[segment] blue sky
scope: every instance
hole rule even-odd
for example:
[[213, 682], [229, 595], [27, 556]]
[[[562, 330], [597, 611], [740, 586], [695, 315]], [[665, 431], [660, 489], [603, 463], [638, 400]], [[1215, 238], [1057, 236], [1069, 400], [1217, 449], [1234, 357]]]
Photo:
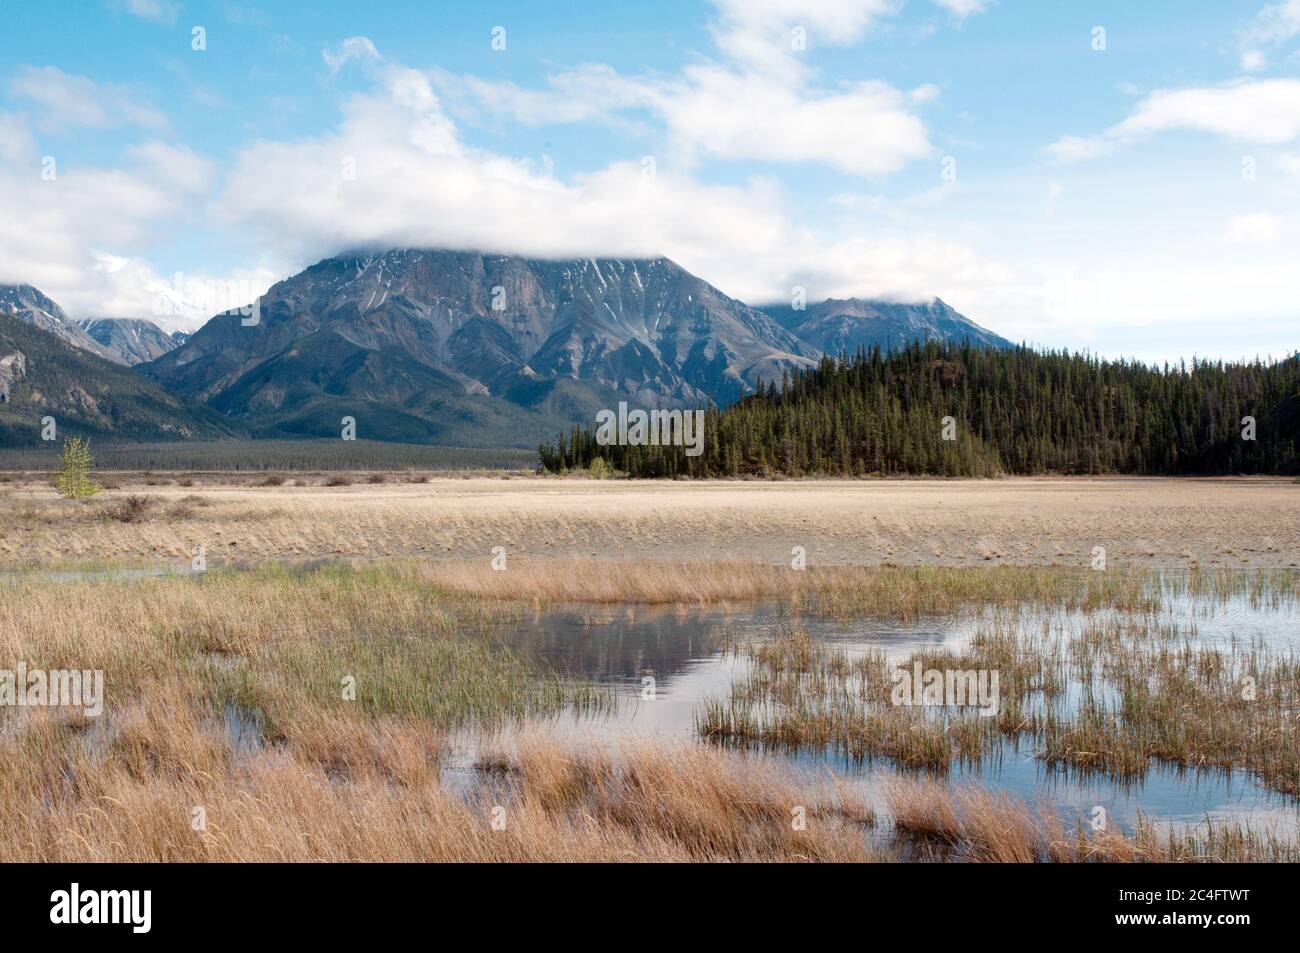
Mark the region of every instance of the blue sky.
[[0, 60], [0, 280], [33, 282], [77, 315], [154, 316], [169, 326], [191, 326], [207, 314], [204, 286], [251, 294], [323, 256], [359, 246], [432, 245], [558, 256], [665, 254], [750, 304], [787, 299], [801, 286], [810, 300], [853, 295], [922, 300], [937, 294], [982, 324], [1016, 340], [1150, 360], [1290, 354], [1296, 347], [1300, 246], [1300, 2], [1030, 2], [1023, 0], [724, 0], [711, 3], [201, 3], [190, 0], [106, 0], [52, 13], [47, 3], [7, 0]]

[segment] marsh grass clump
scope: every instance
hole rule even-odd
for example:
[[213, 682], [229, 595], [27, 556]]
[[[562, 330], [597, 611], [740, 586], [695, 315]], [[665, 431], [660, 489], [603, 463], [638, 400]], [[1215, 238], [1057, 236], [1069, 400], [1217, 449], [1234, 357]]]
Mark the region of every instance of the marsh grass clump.
[[[776, 639], [731, 648], [748, 662], [725, 700], [709, 700], [697, 716], [697, 731], [706, 738], [787, 749], [833, 749], [852, 759], [887, 757], [898, 764], [944, 774], [954, 762], [973, 764], [1008, 744], [1030, 743], [1045, 764], [1127, 780], [1141, 779], [1155, 762], [1184, 770], [1249, 771], [1264, 787], [1300, 797], [1300, 665], [1293, 653], [1272, 651], [1263, 645], [1218, 647], [1195, 642], [1194, 624], [1178, 623], [1153, 613], [1104, 610], [1066, 623], [1059, 612], [1045, 617], [996, 607], [980, 617], [962, 650], [922, 650], [889, 664], [879, 652], [854, 658], [795, 629]], [[998, 703], [991, 717], [971, 704], [898, 705], [890, 694], [893, 672], [925, 671], [998, 673]], [[1221, 574], [1186, 583], [1182, 594], [1213, 601], [1249, 593], [1266, 604], [1290, 598], [1293, 579], [1284, 575], [1276, 589]]]
[[811, 566], [799, 573], [783, 566], [728, 561], [701, 563], [547, 560], [515, 563], [508, 574], [494, 572], [480, 563], [440, 563], [425, 570], [431, 582], [452, 592], [483, 598], [540, 602], [647, 603], [703, 604], [772, 599], [794, 600], [823, 615], [842, 618], [891, 617], [906, 620], [983, 608], [1034, 606], [1089, 610], [1104, 608], [1131, 611], [1153, 611], [1162, 604], [1155, 574], [1146, 572], [1115, 573], [1009, 566], [984, 569], [882, 566]]
[[[486, 776], [478, 796], [464, 797], [440, 783], [445, 738], [420, 720], [368, 717], [346, 710], [326, 717], [303, 711], [277, 743], [240, 751], [212, 713], [194, 705], [181, 685], [181, 694], [134, 701], [103, 730], [109, 738], [104, 749], [39, 712], [23, 730], [0, 732], [0, 757], [25, 769], [0, 774], [0, 821], [6, 830], [0, 861], [458, 861], [870, 861], [881, 857], [868, 838], [873, 816], [861, 796], [839, 784], [799, 779], [773, 764], [693, 745], [638, 744], [609, 750], [575, 746], [529, 730], [522, 747], [501, 751], [503, 769]], [[207, 829], [193, 830], [189, 811], [176, 805], [204, 805]], [[509, 820], [504, 830], [493, 828], [491, 807], [502, 804]]]
[[[749, 661], [746, 672], [732, 685], [728, 699], [707, 701], [696, 719], [697, 732], [705, 738], [790, 750], [833, 749], [853, 760], [887, 757], [899, 764], [944, 773], [955, 760], [972, 763], [982, 757], [999, 735], [997, 720], [946, 708], [891, 704], [892, 672], [895, 668], [879, 650], [854, 656], [809, 638], [806, 632], [797, 628], [774, 640], [749, 643], [731, 649]], [[913, 660], [930, 662], [935, 657], [917, 654]], [[954, 664], [960, 660], [944, 656], [946, 662]]]
[[497, 779], [508, 810], [512, 802], [530, 803], [644, 840], [675, 845], [686, 852], [683, 860], [873, 860], [878, 854], [866, 839], [876, 815], [860, 790], [833, 779], [800, 780], [769, 760], [694, 745], [631, 741], [608, 748], [560, 742], [550, 735], [529, 730], [481, 756], [478, 767]]
[[1300, 846], [1294, 841], [1238, 823], [1207, 819], [1204, 824], [1159, 827], [1140, 815], [1132, 833], [1095, 831], [1081, 819], [1070, 829], [1054, 811], [975, 785], [951, 786], [940, 781], [899, 778], [888, 783], [886, 797], [893, 828], [905, 851], [922, 859], [1007, 863], [1062, 862], [1236, 862], [1294, 862], [1300, 858]]
[[612, 696], [588, 686], [571, 683], [530, 666], [504, 648], [471, 639], [365, 635], [359, 638], [277, 642], [259, 645], [243, 655], [241, 666], [209, 670], [207, 682], [215, 698], [233, 701], [263, 713], [268, 725], [278, 733], [303, 703], [326, 712], [352, 707], [374, 716], [415, 718], [443, 728], [464, 725], [488, 726], [535, 716], [554, 714], [567, 708], [596, 712], [613, 706]]
[[[337, 566], [306, 570], [274, 566], [244, 572], [212, 570], [199, 577], [17, 582], [0, 601], [0, 657], [39, 660], [47, 668], [101, 669], [119, 697], [147, 692], [159, 677], [182, 671], [193, 691], [217, 707], [231, 700], [264, 714], [268, 725], [277, 726], [297, 704], [354, 705], [372, 715], [419, 716], [441, 724], [502, 720], [570, 706], [590, 707], [608, 704], [608, 694], [584, 684], [573, 684], [528, 664], [489, 636], [495, 625], [512, 617], [506, 610], [448, 596], [426, 585], [411, 566]], [[357, 681], [356, 703], [342, 700], [341, 680], [350, 675]]]
[[145, 521], [158, 505], [158, 501], [150, 497], [135, 494], [131, 494], [106, 506], [103, 511], [104, 517], [109, 520], [124, 523], [135, 523]]
[[1103, 770], [1122, 777], [1142, 776], [1151, 760], [1187, 769], [1250, 770], [1266, 787], [1300, 797], [1300, 666], [1292, 654], [1279, 654], [1260, 645], [1236, 652], [1182, 642], [1113, 653], [1104, 665], [1108, 694], [1086, 693], [1075, 711], [1043, 717], [1037, 725], [1044, 761]]

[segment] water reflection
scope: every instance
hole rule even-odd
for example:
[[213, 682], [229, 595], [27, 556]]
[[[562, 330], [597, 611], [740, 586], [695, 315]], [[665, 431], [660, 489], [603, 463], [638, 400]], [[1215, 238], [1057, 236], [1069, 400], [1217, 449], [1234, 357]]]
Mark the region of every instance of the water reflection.
[[[905, 622], [885, 619], [834, 620], [807, 609], [795, 619], [782, 604], [705, 606], [560, 606], [528, 615], [503, 636], [516, 651], [565, 675], [607, 685], [620, 699], [616, 711], [592, 718], [558, 717], [555, 728], [595, 743], [634, 737], [685, 740], [696, 738], [696, 719], [703, 701], [726, 698], [733, 682], [747, 674], [745, 654], [726, 651], [728, 646], [777, 637], [797, 622], [815, 640], [832, 643], [849, 654], [881, 651], [892, 662], [922, 651], [963, 651], [980, 626], [1008, 618], [1006, 609]], [[1300, 828], [1300, 802], [1260, 786], [1247, 771], [1189, 771], [1153, 762], [1143, 777], [1126, 781], [1043, 764], [1031, 741], [1003, 741], [973, 765], [953, 763], [948, 778], [985, 784], [1051, 808], [1070, 826], [1089, 820], [1097, 806], [1105, 809], [1109, 821], [1130, 832], [1140, 813], [1152, 820], [1196, 824], [1210, 818], [1238, 821], [1285, 836]], [[1154, 619], [1174, 625], [1200, 645], [1265, 644], [1283, 653], [1294, 650], [1300, 637], [1300, 610], [1295, 605], [1253, 606], [1244, 598], [1209, 606], [1186, 598], [1172, 598]], [[870, 796], [883, 808], [883, 782], [901, 769], [886, 758], [848, 759], [838, 751], [782, 752], [796, 769], [816, 774], [831, 768], [856, 776]], [[1061, 627], [1066, 632], [1108, 620], [1106, 613], [1013, 610], [1011, 615], [1020, 625]], [[649, 698], [647, 677], [653, 678], [653, 699]]]

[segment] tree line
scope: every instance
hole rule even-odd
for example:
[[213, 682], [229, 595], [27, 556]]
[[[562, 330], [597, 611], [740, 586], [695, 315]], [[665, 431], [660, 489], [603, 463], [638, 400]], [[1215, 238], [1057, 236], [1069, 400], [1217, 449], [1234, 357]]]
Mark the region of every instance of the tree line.
[[1159, 367], [1068, 352], [984, 348], [931, 341], [884, 354], [878, 347], [841, 359], [824, 358], [818, 366], [759, 386], [758, 392], [727, 408], [706, 412], [704, 453], [689, 458], [679, 446], [602, 446], [593, 427], [578, 428], [539, 448], [543, 469], [553, 472], [610, 467], [634, 477], [836, 476], [903, 475], [981, 476], [1051, 474], [1217, 475], [1221, 474], [1300, 474], [1300, 358], [1234, 363], [1198, 360]]

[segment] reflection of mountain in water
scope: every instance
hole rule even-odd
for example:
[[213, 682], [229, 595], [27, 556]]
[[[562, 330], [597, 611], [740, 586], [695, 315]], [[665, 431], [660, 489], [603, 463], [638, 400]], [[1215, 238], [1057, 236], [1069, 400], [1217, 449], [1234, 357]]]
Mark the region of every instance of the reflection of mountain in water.
[[684, 673], [693, 662], [715, 656], [722, 649], [730, 614], [724, 609], [690, 610], [665, 606], [636, 606], [607, 610], [596, 607], [561, 607], [523, 619], [516, 630], [505, 637], [508, 644], [527, 657], [540, 661], [561, 675], [590, 678], [600, 681], [638, 681], [644, 675], [654, 675], [662, 687], [666, 680]]

